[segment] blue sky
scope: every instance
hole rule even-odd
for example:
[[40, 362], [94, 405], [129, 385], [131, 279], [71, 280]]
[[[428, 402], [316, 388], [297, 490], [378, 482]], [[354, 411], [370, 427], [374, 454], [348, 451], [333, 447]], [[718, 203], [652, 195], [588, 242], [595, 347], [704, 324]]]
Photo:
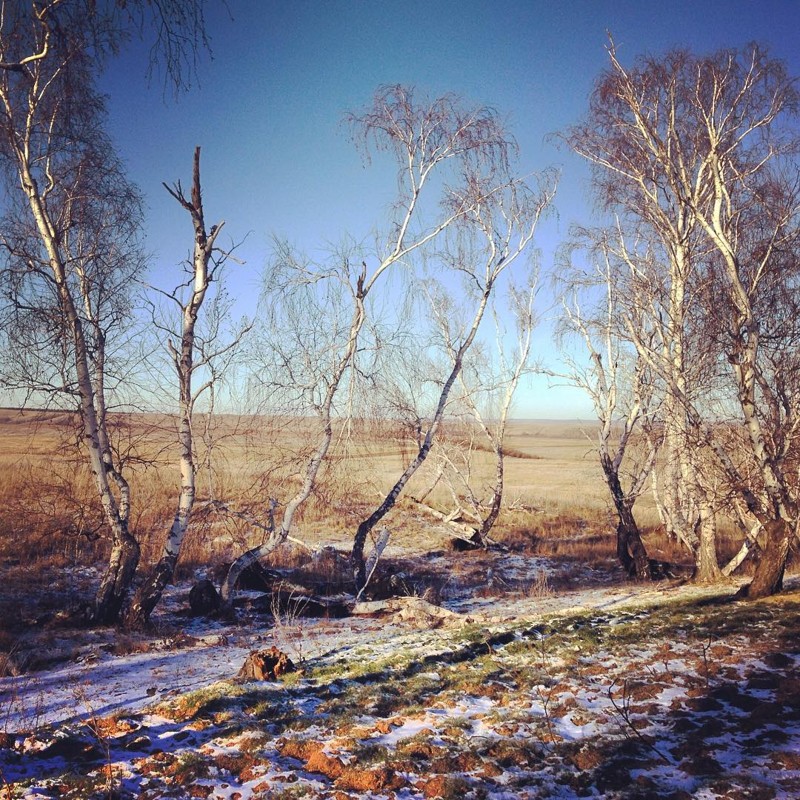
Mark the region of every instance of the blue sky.
[[[229, 285], [241, 313], [252, 314], [271, 235], [284, 236], [308, 251], [349, 235], [361, 240], [384, 221], [394, 186], [393, 169], [379, 161], [367, 169], [341, 121], [345, 111], [365, 107], [378, 85], [403, 82], [433, 97], [451, 91], [475, 103], [493, 105], [506, 119], [520, 146], [523, 171], [555, 166], [562, 170], [555, 215], [541, 231], [542, 268], [551, 266], [553, 253], [573, 222], [587, 222], [592, 211], [587, 167], [548, 136], [578, 121], [585, 112], [593, 83], [606, 64], [607, 30], [612, 33], [623, 64], [643, 53], [659, 54], [676, 45], [702, 52], [758, 41], [769, 45], [773, 54], [788, 61], [792, 72], [800, 76], [800, 2], [600, 0], [549, 1], [529, 0], [286, 0], [228, 0], [228, 10], [215, 8], [207, 15], [214, 57], [201, 60], [198, 85], [176, 100], [145, 80], [146, 48], [133, 46], [111, 65], [101, 84], [109, 99], [111, 132], [148, 206], [148, 248], [153, 254], [154, 279], [172, 274], [189, 249], [191, 233], [187, 214], [164, 191], [161, 182], [190, 181], [192, 152], [196, 144], [203, 147], [203, 183], [208, 225], [224, 218], [229, 238], [244, 242], [236, 254], [247, 262], [231, 270]], [[589, 418], [591, 409], [581, 394], [536, 381], [522, 389], [516, 407], [517, 417]], [[537, 342], [538, 355], [553, 358], [545, 324]]]

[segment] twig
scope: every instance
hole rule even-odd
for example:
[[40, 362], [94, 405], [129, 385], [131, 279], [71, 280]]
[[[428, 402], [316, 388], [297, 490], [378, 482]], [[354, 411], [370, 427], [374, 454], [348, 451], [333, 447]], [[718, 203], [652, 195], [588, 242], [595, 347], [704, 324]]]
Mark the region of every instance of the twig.
[[673, 762], [643, 735], [636, 726], [632, 717], [631, 696], [627, 679], [623, 681], [622, 689], [621, 702], [618, 703], [614, 696], [614, 689], [616, 685], [616, 680], [613, 680], [608, 690], [608, 697], [617, 715], [624, 722], [624, 731], [629, 739], [628, 731], [632, 732], [636, 738], [652, 751], [667, 765], [671, 765]]

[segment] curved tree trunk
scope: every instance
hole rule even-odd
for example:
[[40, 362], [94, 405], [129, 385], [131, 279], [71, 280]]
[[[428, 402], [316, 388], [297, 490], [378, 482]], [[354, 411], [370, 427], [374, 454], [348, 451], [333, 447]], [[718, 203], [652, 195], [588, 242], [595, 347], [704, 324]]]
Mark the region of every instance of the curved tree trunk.
[[[46, 249], [64, 320], [65, 332], [72, 340], [80, 411], [84, 435], [83, 440], [103, 511], [111, 532], [112, 546], [107, 569], [96, 594], [92, 616], [94, 621], [101, 624], [110, 624], [117, 620], [133, 579], [139, 559], [139, 545], [128, 529], [130, 504], [129, 487], [126, 481], [114, 468], [107, 435], [102, 382], [96, 389], [93, 382], [89, 350], [81, 317], [68, 283], [66, 266], [55, 231], [31, 173], [26, 157], [20, 153], [19, 160], [21, 181], [40, 237]], [[112, 482], [116, 483], [120, 496], [116, 498], [111, 487]]]
[[286, 506], [279, 529], [275, 531], [274, 520], [272, 516], [276, 503], [272, 503], [270, 511], [270, 523], [271, 534], [268, 540], [262, 544], [245, 552], [234, 561], [229, 569], [221, 589], [221, 597], [224, 605], [228, 608], [232, 606], [236, 587], [241, 574], [253, 564], [268, 555], [288, 539], [296, 511], [309, 497], [316, 483], [317, 476], [331, 444], [333, 431], [330, 416], [334, 391], [329, 390], [329, 401], [326, 405], [326, 416], [320, 441], [307, 466], [305, 479], [299, 490]]
[[630, 578], [641, 580], [651, 580], [653, 577], [649, 559], [636, 522], [631, 515], [630, 517], [620, 518], [616, 529], [617, 545], [617, 557]]
[[486, 282], [468, 333], [463, 342], [453, 355], [453, 367], [441, 390], [436, 409], [416, 456], [408, 465], [379, 506], [372, 513], [369, 517], [360, 523], [355, 534], [352, 555], [356, 594], [358, 597], [363, 591], [368, 580], [364, 551], [367, 538], [377, 523], [391, 511], [403, 489], [428, 456], [438, 429], [442, 421], [451, 390], [463, 367], [464, 357], [474, 340], [488, 304], [494, 285], [494, 275]]
[[629, 577], [644, 580], [653, 579], [649, 558], [633, 513], [633, 498], [626, 496], [621, 484], [618, 470], [607, 452], [601, 452], [601, 464], [607, 484], [611, 493], [618, 520], [616, 532], [617, 542], [617, 557]]
[[499, 515], [501, 509], [504, 486], [504, 454], [501, 440], [494, 442], [495, 458], [495, 484], [491, 500], [489, 512], [483, 520], [480, 527], [476, 532], [473, 538], [477, 544], [486, 549], [489, 535]]
[[95, 597], [93, 621], [103, 626], [117, 622], [135, 574], [139, 559], [140, 549], [137, 540], [126, 531], [122, 536], [117, 536], [113, 542], [108, 566]]
[[765, 546], [760, 556], [753, 579], [750, 584], [742, 589], [740, 596], [751, 599], [756, 599], [772, 595], [781, 591], [783, 587], [783, 581], [792, 533], [791, 525], [787, 521], [781, 519], [767, 522], [764, 526], [766, 537]]

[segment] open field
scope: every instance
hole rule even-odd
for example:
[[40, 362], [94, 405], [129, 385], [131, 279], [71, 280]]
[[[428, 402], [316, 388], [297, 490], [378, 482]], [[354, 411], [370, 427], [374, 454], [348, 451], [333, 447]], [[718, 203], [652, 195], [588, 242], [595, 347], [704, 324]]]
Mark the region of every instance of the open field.
[[[607, 493], [590, 443], [591, 423], [520, 420], [510, 423], [506, 444], [506, 506], [520, 509], [501, 516], [497, 533], [523, 529], [533, 534], [556, 518], [564, 521], [564, 535], [607, 532], [610, 521]], [[81, 535], [73, 523], [77, 508], [89, 528], [94, 496], [82, 460], [71, 452], [75, 434], [68, 414], [0, 411], [0, 492], [8, 509], [0, 522], [0, 535], [5, 542], [35, 532], [35, 521], [50, 511], [73, 512], [59, 521], [66, 538]], [[263, 517], [269, 496], [285, 503], [297, 485], [304, 463], [300, 457], [315, 440], [312, 420], [252, 418], [219, 418], [208, 433], [200, 422], [198, 465], [199, 501], [212, 497], [226, 499]], [[414, 447], [398, 427], [374, 420], [353, 431], [338, 431], [320, 486], [297, 517], [295, 535], [311, 544], [328, 543], [348, 547], [362, 513], [370, 511], [396, 478]], [[174, 455], [175, 425], [167, 418], [141, 415], [117, 420], [118, 446], [128, 454], [133, 502], [133, 527], [143, 544], [145, 558], [151, 557], [174, 511], [177, 477]], [[393, 546], [413, 551], [441, 547], [449, 534], [412, 504], [402, 503], [388, 523], [394, 533]], [[234, 557], [236, 548], [249, 543], [251, 533], [218, 520], [212, 526], [229, 530], [218, 535], [199, 523], [187, 550], [187, 560], [198, 563]], [[469, 451], [469, 473], [475, 493], [485, 495], [493, 466], [486, 451], [478, 446]], [[433, 482], [441, 464], [434, 451], [408, 488], [407, 495], [421, 496]], [[431, 505], [448, 513], [454, 506], [450, 489], [441, 480], [428, 498]], [[448, 432], [448, 449], [464, 441], [463, 431]], [[645, 525], [655, 521], [645, 499], [642, 503]], [[454, 489], [463, 489], [455, 478]]]
[[[754, 603], [731, 602], [739, 582], [700, 588], [678, 578], [652, 585], [627, 582], [615, 561], [612, 517], [584, 423], [514, 421], [507, 442], [507, 509], [495, 533], [506, 549], [455, 553], [447, 525], [407, 498], [387, 521], [394, 534], [373, 588], [379, 599], [344, 618], [308, 618], [296, 592], [323, 585], [329, 593], [347, 588], [347, 554], [356, 524], [394, 479], [411, 447], [384, 422], [373, 422], [355, 435], [340, 431], [321, 487], [298, 520], [294, 542], [269, 558], [273, 587], [242, 592], [233, 618], [191, 617], [186, 602], [194, 578], [222, 574], [214, 567], [257, 541], [258, 532], [216, 514], [198, 513], [180, 572], [147, 632], [80, 628], [63, 611], [92, 596], [105, 550], [84, 469], [71, 455], [68, 416], [0, 411], [0, 556], [3, 566], [0, 612], [0, 798], [99, 800], [167, 797], [224, 800], [488, 798], [786, 799], [800, 796], [800, 649], [800, 585], [793, 575], [783, 596]], [[224, 496], [253, 514], [262, 513], [270, 495], [285, 501], [296, 485], [302, 462], [290, 457], [314, 436], [309, 420], [222, 419], [203, 441], [215, 441], [211, 454], [201, 448], [201, 500]], [[151, 557], [172, 511], [176, 489], [168, 418], [120, 419], [119, 436], [131, 458], [135, 528]], [[236, 679], [248, 652], [275, 646], [300, 669], [268, 681]], [[433, 456], [408, 493], [419, 498], [429, 490], [443, 463]], [[473, 446], [469, 471], [476, 486], [491, 473], [487, 451]], [[645, 535], [652, 557], [680, 559], [676, 547], [651, 530]], [[425, 501], [443, 513], [452, 510], [453, 495], [441, 478]], [[443, 441], [452, 460], [464, 449], [465, 431], [452, 428]], [[643, 502], [641, 518], [653, 522], [653, 511]]]

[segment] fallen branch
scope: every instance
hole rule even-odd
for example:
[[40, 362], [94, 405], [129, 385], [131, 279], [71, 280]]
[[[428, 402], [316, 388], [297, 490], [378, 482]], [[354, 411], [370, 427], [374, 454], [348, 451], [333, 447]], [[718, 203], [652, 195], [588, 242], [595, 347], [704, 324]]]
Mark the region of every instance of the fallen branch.
[[454, 513], [460, 516], [460, 512], [458, 511], [447, 514], [432, 507], [409, 495], [409, 499], [415, 504], [417, 508], [440, 521], [442, 523], [450, 528], [450, 535], [473, 546], [480, 545], [474, 538], [477, 532], [477, 528], [458, 521], [457, 516], [454, 518]]

